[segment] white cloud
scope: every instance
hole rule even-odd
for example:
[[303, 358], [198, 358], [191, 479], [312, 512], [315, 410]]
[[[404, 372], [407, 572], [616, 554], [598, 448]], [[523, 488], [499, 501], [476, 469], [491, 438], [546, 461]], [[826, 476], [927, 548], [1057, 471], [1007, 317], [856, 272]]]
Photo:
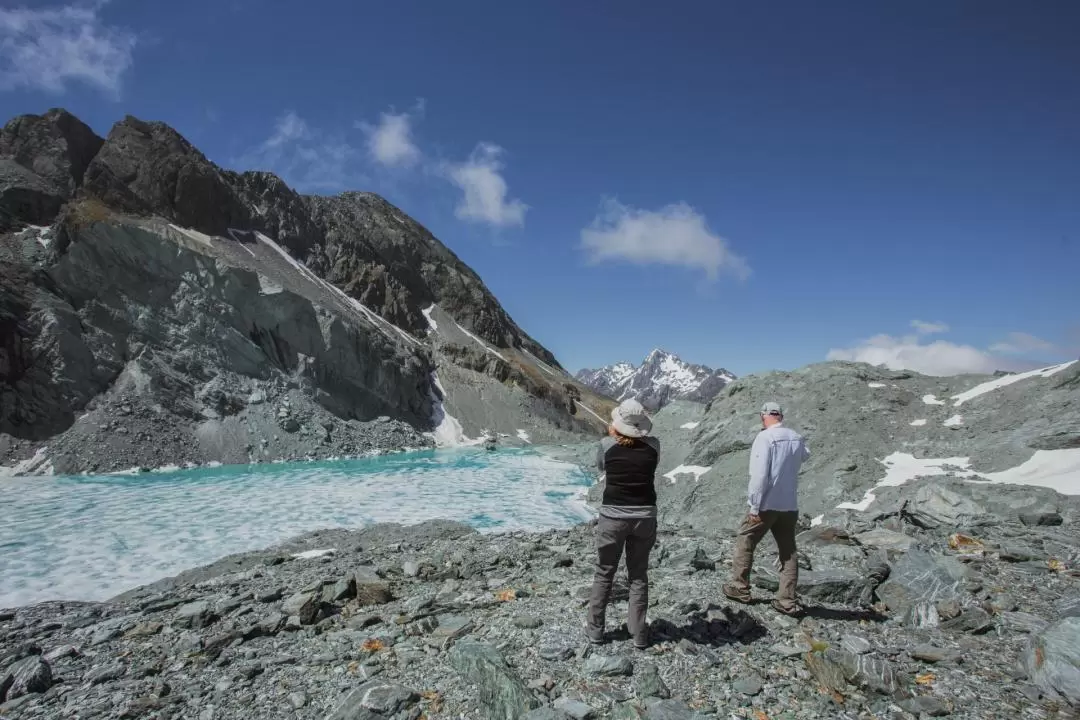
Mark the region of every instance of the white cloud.
[[487, 223], [497, 227], [508, 226], [522, 226], [528, 206], [519, 199], [508, 199], [508, 185], [501, 173], [503, 165], [500, 159], [503, 149], [491, 143], [479, 143], [466, 162], [449, 164], [445, 168], [445, 176], [464, 193], [455, 210], [458, 219]]
[[374, 160], [385, 167], [406, 168], [416, 165], [423, 155], [413, 139], [411, 124], [414, 117], [408, 113], [399, 113], [385, 112], [380, 115], [380, 122], [376, 125], [360, 122], [355, 125], [367, 135], [368, 151]]
[[55, 93], [64, 92], [69, 82], [81, 82], [97, 87], [113, 96], [119, 96], [122, 75], [131, 67], [136, 38], [131, 32], [104, 24], [97, 14], [102, 3], [89, 6], [69, 6], [39, 9], [0, 9], [0, 89], [33, 88]]
[[233, 161], [234, 165], [243, 170], [265, 170], [274, 172], [299, 191], [338, 191], [357, 187], [367, 181], [355, 171], [354, 161], [359, 153], [347, 141], [313, 128], [295, 112], [289, 110], [277, 119], [272, 134], [262, 143]]
[[918, 333], [899, 337], [881, 333], [848, 348], [834, 348], [828, 352], [827, 359], [863, 362], [896, 370], [906, 369], [934, 376], [945, 376], [968, 373], [988, 374], [998, 370], [1016, 371], [1029, 369], [1040, 365], [1013, 356], [1044, 355], [1039, 361], [1046, 361], [1045, 355], [1058, 355], [1062, 352], [1052, 343], [1023, 332], [1011, 332], [1005, 341], [994, 344], [987, 349], [940, 340], [926, 342], [923, 334], [945, 332], [948, 328], [942, 323], [927, 323], [915, 320], [910, 323]]
[[715, 278], [721, 270], [729, 270], [741, 278], [749, 276], [750, 269], [744, 260], [730, 251], [726, 240], [710, 230], [704, 216], [685, 203], [674, 203], [655, 211], [632, 208], [613, 200], [606, 200], [591, 225], [581, 231], [581, 244], [592, 262], [616, 259], [643, 265], [662, 264], [703, 269], [710, 278]]
[[1055, 344], [1027, 333], [1019, 332], [1008, 333], [1007, 339], [991, 346], [990, 350], [998, 353], [1012, 355], [1022, 355], [1032, 353], [1055, 353], [1059, 351]]
[[1009, 363], [1003, 363], [984, 351], [968, 345], [962, 345], [942, 340], [926, 343], [914, 335], [899, 337], [882, 334], [868, 339], [851, 348], [830, 349], [826, 359], [864, 362], [874, 365], [882, 365], [893, 370], [907, 369], [933, 376], [945, 376], [969, 373], [991, 373], [999, 369], [1009, 369]]
[[919, 320], [912, 320], [910, 324], [919, 334], [935, 334], [948, 332], [949, 326], [942, 322], [927, 322]]

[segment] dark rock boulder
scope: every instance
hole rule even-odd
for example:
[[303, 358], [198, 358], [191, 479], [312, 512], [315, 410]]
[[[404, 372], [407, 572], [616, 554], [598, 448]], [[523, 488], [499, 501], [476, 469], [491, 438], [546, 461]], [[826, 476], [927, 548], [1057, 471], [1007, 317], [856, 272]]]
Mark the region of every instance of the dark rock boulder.
[[6, 156], [39, 177], [52, 188], [59, 197], [70, 198], [81, 185], [87, 168], [105, 142], [76, 117], [62, 109], [53, 109], [42, 115], [25, 115], [14, 118], [0, 131], [0, 156]]
[[15, 228], [22, 222], [38, 225], [48, 225], [57, 215], [66, 199], [57, 188], [10, 158], [0, 156], [0, 232]]

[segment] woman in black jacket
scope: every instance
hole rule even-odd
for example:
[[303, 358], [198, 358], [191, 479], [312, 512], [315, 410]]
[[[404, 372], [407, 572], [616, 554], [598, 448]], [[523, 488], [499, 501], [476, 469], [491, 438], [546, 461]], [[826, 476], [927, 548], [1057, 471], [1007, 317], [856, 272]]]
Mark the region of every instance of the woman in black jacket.
[[653, 424], [637, 400], [627, 400], [614, 409], [608, 436], [601, 441], [597, 462], [601, 472], [605, 474], [605, 486], [596, 529], [597, 561], [590, 599], [586, 632], [590, 642], [599, 644], [604, 641], [605, 614], [618, 564], [625, 548], [629, 590], [628, 626], [636, 648], [648, 647], [646, 619], [648, 604], [648, 556], [656, 541], [657, 519], [655, 476], [659, 454], [659, 441], [649, 435]]

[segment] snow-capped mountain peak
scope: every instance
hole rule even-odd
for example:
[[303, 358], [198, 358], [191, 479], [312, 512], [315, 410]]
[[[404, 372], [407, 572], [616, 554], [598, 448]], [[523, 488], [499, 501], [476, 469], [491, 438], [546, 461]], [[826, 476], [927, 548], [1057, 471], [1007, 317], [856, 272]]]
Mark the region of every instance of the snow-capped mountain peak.
[[634, 396], [650, 410], [656, 410], [675, 399], [684, 399], [706, 402], [716, 396], [722, 388], [736, 378], [733, 374], [723, 368], [715, 370], [703, 365], [686, 363], [673, 353], [657, 348], [650, 352], [638, 367], [623, 361], [597, 370], [588, 369], [580, 371], [576, 376], [579, 381], [595, 390], [621, 401]]

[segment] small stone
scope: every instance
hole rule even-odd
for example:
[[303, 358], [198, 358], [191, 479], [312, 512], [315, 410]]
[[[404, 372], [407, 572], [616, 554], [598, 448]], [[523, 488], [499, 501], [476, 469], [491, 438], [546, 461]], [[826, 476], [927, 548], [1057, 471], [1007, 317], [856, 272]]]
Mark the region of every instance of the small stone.
[[114, 624], [110, 624], [96, 629], [89, 640], [89, 646], [94, 647], [102, 645], [120, 637], [122, 633], [119, 628]]
[[1010, 612], [1017, 610], [1017, 603], [1014, 597], [1007, 593], [1000, 593], [995, 595], [989, 600], [988, 604], [991, 610], [996, 613]]
[[545, 707], [529, 711], [522, 716], [522, 720], [564, 720], [565, 716], [561, 713], [549, 707]]
[[916, 696], [900, 702], [899, 704], [901, 708], [918, 717], [928, 716], [931, 717], [942, 717], [950, 715], [951, 711], [944, 701], [936, 697], [930, 696]]
[[1036, 559], [1035, 555], [1030, 549], [1016, 546], [1002, 548], [999, 552], [999, 558], [1003, 561], [1015, 563], [1026, 562]]
[[1046, 513], [1021, 513], [1019, 516], [1021, 523], [1027, 526], [1061, 526], [1064, 522], [1063, 518], [1058, 512], [1048, 512]]
[[288, 699], [290, 705], [293, 709], [298, 710], [304, 707], [307, 703], [308, 699], [306, 693], [302, 692], [293, 692], [289, 694]]
[[617, 656], [593, 655], [586, 660], [583, 671], [587, 674], [612, 677], [617, 676], [630, 676], [633, 672], [633, 664], [627, 657]]
[[417, 694], [399, 685], [375, 680], [367, 683], [347, 694], [339, 703], [333, 714], [327, 720], [352, 720], [356, 718], [367, 718], [373, 713], [390, 716], [414, 704], [420, 698]]
[[512, 622], [514, 626], [520, 629], [537, 629], [543, 625], [543, 621], [539, 618], [534, 616], [518, 615], [513, 618]]
[[214, 610], [215, 614], [220, 617], [224, 617], [242, 606], [242, 602], [240, 598], [236, 597], [229, 597], [218, 602]]
[[1002, 612], [999, 616], [1003, 627], [1012, 631], [1021, 633], [1034, 634], [1042, 631], [1049, 623], [1041, 618], [1032, 614], [1020, 612]]
[[541, 645], [538, 649], [538, 654], [543, 659], [551, 661], [559, 661], [566, 660], [574, 655], [574, 648], [565, 644], [555, 643]]
[[209, 602], [204, 601], [195, 601], [182, 606], [177, 610], [175, 623], [178, 627], [194, 629], [200, 629], [206, 627], [211, 624], [215, 619], [210, 610]]
[[781, 643], [776, 643], [770, 647], [770, 651], [785, 658], [792, 658], [801, 656], [808, 651], [808, 648], [798, 647]]
[[361, 607], [384, 604], [390, 602], [394, 599], [388, 584], [373, 571], [368, 569], [360, 569], [354, 575], [357, 601]]
[[64, 645], [53, 649], [47, 653], [45, 653], [43, 657], [47, 662], [52, 663], [64, 658], [78, 656], [78, 651], [73, 645]]
[[959, 602], [954, 599], [937, 601], [934, 606], [940, 621], [947, 621], [959, 616], [963, 609]]
[[83, 681], [92, 685], [96, 685], [118, 679], [124, 675], [126, 671], [126, 666], [121, 662], [117, 661], [107, 665], [97, 667], [92, 669], [84, 676]]
[[433, 630], [432, 634], [436, 637], [452, 639], [457, 639], [471, 632], [474, 626], [470, 619], [464, 616], [452, 615], [440, 615], [437, 620], [438, 626]]
[[635, 695], [640, 699], [651, 697], [666, 699], [672, 697], [668, 687], [660, 676], [658, 666], [654, 663], [640, 663], [634, 678]]
[[732, 686], [735, 691], [746, 696], [754, 696], [758, 694], [762, 691], [764, 682], [762, 678], [754, 672], [739, 678], [734, 681]]
[[554, 708], [565, 715], [576, 720], [588, 720], [594, 716], [594, 712], [592, 708], [580, 700], [572, 699], [564, 696], [557, 699], [553, 704]]
[[320, 608], [320, 604], [314, 593], [306, 592], [293, 594], [282, 603], [282, 611], [291, 618], [295, 616], [299, 619], [301, 625], [314, 624]]
[[968, 608], [955, 618], [941, 623], [940, 627], [944, 630], [949, 630], [974, 634], [982, 634], [993, 628], [994, 624], [993, 618], [984, 610], [980, 608]]
[[283, 596], [283, 591], [280, 587], [272, 590], [256, 595], [256, 600], [261, 603], [268, 603], [277, 602], [281, 600]]
[[353, 629], [365, 629], [372, 626], [382, 624], [382, 619], [376, 615], [364, 615], [362, 616], [355, 616], [346, 621], [346, 627]]
[[406, 561], [402, 567], [402, 571], [405, 577], [414, 578], [418, 576], [420, 571], [419, 565], [415, 562], [411, 561]]
[[909, 655], [914, 659], [930, 663], [936, 663], [953, 659], [957, 656], [956, 653], [928, 644], [921, 644], [915, 646], [909, 650]]
[[426, 635], [431, 633], [438, 628], [439, 622], [437, 618], [432, 616], [428, 616], [406, 626], [405, 630], [406, 634], [415, 636], [422, 635]]
[[567, 555], [560, 555], [554, 560], [553, 565], [554, 568], [565, 568], [573, 566], [573, 558]]
[[155, 635], [161, 631], [164, 627], [161, 622], [141, 622], [137, 624], [130, 630], [126, 633], [130, 637], [143, 637]]
[[854, 654], [865, 654], [871, 652], [872, 646], [870, 642], [864, 638], [852, 635], [843, 635], [841, 638], [841, 647]]

